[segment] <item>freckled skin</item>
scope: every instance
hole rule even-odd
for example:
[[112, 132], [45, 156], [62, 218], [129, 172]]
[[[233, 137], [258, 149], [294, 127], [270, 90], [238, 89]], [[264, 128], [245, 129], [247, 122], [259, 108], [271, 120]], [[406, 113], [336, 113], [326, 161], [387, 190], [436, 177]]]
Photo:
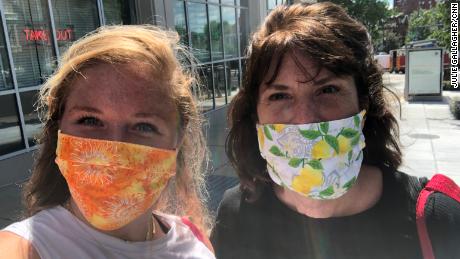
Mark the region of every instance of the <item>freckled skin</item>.
[[[178, 115], [176, 107], [168, 92], [168, 86], [164, 83], [155, 79], [147, 68], [139, 64], [114, 65], [102, 64], [82, 71], [84, 78], [80, 76], [71, 86], [71, 91], [66, 101], [65, 110], [60, 122], [60, 128], [64, 133], [81, 137], [112, 140], [152, 146], [169, 149], [174, 149], [178, 141]], [[76, 122], [83, 116], [95, 116], [102, 124], [95, 127], [82, 126]], [[148, 123], [158, 128], [159, 133], [155, 134], [140, 131], [136, 128], [138, 123]], [[72, 109], [80, 106], [98, 109], [99, 113], [88, 112]], [[139, 117], [135, 114], [145, 114]]]

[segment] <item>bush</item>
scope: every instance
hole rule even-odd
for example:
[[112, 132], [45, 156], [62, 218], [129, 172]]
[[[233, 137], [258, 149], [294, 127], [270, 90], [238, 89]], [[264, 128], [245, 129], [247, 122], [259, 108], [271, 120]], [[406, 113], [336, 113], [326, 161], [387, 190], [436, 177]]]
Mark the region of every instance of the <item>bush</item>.
[[442, 85], [443, 90], [448, 91], [460, 91], [460, 86], [456, 88], [453, 87], [450, 83], [450, 81], [443, 81]]
[[450, 100], [450, 109], [452, 113], [456, 119], [460, 119], [460, 97], [455, 97]]

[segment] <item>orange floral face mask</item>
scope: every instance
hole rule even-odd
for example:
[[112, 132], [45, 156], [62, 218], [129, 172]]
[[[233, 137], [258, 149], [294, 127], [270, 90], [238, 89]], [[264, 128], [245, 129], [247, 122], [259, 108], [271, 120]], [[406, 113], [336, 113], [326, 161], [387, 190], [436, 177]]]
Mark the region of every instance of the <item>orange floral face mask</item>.
[[75, 202], [87, 221], [95, 227], [102, 230], [113, 230], [123, 227], [144, 213], [154, 204], [170, 178], [176, 173], [176, 151], [161, 149], [135, 144], [103, 140], [82, 138], [68, 135], [59, 132], [56, 154], [56, 162], [69, 187], [70, 192]]

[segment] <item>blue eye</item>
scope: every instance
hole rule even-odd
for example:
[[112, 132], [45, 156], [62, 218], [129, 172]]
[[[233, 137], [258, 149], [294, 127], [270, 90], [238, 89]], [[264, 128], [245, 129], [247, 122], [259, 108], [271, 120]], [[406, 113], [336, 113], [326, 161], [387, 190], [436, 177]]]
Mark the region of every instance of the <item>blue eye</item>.
[[146, 123], [138, 123], [140, 124], [136, 124], [135, 129], [136, 127], [136, 130], [149, 133], [150, 132], [158, 132], [158, 129], [154, 126], [150, 124]]
[[275, 93], [271, 95], [270, 95], [268, 99], [271, 101], [276, 101], [286, 99], [290, 99], [290, 96], [288, 94], [282, 93]]
[[328, 85], [330, 86], [327, 86], [321, 89], [321, 93], [330, 94], [335, 93], [339, 91], [337, 87], [332, 85]]
[[79, 124], [86, 126], [95, 127], [99, 127], [103, 126], [102, 122], [98, 119], [94, 117], [86, 116], [81, 118], [76, 122]]

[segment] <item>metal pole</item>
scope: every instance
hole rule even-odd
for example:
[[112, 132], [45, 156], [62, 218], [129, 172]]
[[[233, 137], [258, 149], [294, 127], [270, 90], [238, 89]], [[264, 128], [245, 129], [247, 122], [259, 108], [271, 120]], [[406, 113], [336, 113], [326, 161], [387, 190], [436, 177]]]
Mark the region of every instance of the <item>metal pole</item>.
[[50, 18], [51, 30], [51, 35], [53, 40], [53, 44], [57, 62], [59, 62], [60, 57], [60, 53], [56, 36], [56, 28], [54, 20], [54, 15], [53, 13], [51, 0], [47, 0], [48, 9]]
[[25, 131], [25, 122], [21, 103], [18, 89], [18, 85], [16, 76], [14, 63], [11, 51], [11, 47], [8, 35], [8, 29], [6, 25], [6, 19], [4, 15], [3, 4], [2, 0], [1, 2], [0, 0], [0, 11], [1, 21], [2, 23], [6, 47], [8, 56], [8, 60], [10, 64], [10, 69], [13, 81], [13, 84], [15, 92], [16, 104], [18, 109], [17, 110], [19, 114], [20, 124], [20, 130], [23, 141], [23, 144], [25, 144], [25, 147], [28, 151], [29, 147], [28, 140]]

